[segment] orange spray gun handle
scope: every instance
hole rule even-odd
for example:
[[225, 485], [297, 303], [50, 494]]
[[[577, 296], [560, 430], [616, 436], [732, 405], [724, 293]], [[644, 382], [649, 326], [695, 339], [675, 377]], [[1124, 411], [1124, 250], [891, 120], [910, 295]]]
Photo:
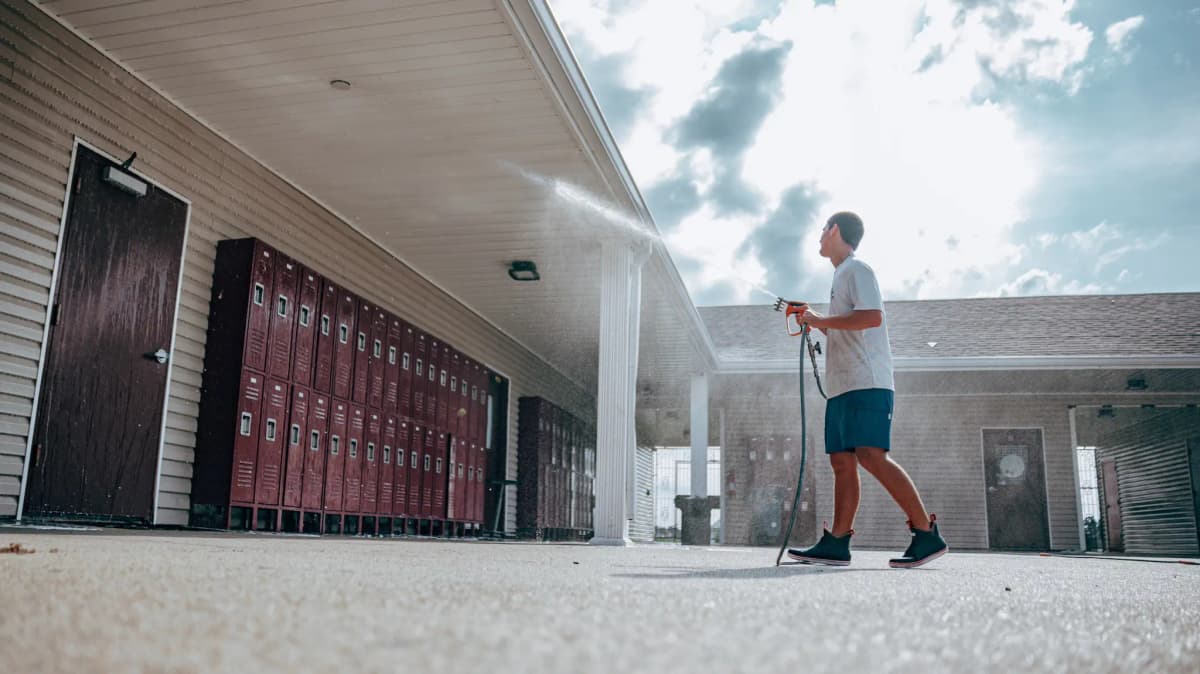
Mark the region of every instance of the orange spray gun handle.
[[[800, 318], [809, 308], [807, 303], [803, 302], [789, 301], [778, 297], [773, 309], [780, 311], [786, 308], [785, 315], [785, 329], [790, 336], [800, 336], [810, 329], [808, 325], [800, 322]], [[796, 330], [792, 329], [793, 325], [797, 326]]]

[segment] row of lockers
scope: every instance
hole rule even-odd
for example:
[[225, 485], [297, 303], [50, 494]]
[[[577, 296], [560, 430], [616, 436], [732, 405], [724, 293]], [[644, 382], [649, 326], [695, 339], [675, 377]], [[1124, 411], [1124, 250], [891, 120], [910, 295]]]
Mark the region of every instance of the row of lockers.
[[579, 532], [584, 536], [593, 529], [595, 460], [594, 429], [553, 403], [540, 397], [526, 397], [519, 400], [518, 459], [519, 472], [517, 526], [519, 536], [538, 539], [559, 539], [572, 537], [564, 532]]
[[219, 241], [215, 269], [209, 331], [209, 348], [220, 341], [227, 359], [240, 360], [240, 366], [338, 398], [434, 427], [454, 428], [457, 412], [471, 403], [486, 404], [486, 368], [441, 339], [357, 296], [255, 238]]
[[[236, 508], [474, 522], [481, 522], [486, 468], [487, 396], [489, 372], [482, 366], [416, 328], [343, 291], [258, 240], [220, 241], [214, 275], [193, 484], [193, 521], [225, 526]], [[317, 303], [318, 291], [329, 294], [330, 301]]]
[[248, 370], [243, 370], [233, 417], [236, 430], [230, 434], [232, 477], [227, 498], [217, 484], [208, 484], [202, 477], [194, 487], [194, 505], [215, 507], [207, 510], [229, 517], [229, 508], [277, 508], [284, 510], [384, 517], [401, 517], [475, 523], [482, 523], [486, 451], [475, 439], [424, 426], [279, 380]]

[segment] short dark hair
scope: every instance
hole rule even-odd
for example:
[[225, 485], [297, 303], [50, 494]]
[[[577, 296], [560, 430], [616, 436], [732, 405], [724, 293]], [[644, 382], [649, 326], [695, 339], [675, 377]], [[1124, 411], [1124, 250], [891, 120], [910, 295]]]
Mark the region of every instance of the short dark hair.
[[831, 226], [835, 224], [839, 227], [839, 231], [842, 238], [852, 248], [856, 250], [864, 234], [864, 225], [862, 219], [855, 213], [848, 211], [843, 211], [834, 214], [827, 220], [827, 227]]

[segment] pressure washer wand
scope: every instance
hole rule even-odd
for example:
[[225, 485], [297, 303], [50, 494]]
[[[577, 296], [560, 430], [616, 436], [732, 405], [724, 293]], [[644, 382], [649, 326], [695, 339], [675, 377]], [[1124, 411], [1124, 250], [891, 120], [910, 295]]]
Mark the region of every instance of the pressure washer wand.
[[[800, 320], [808, 306], [805, 302], [789, 302], [779, 297], [773, 309], [780, 312], [786, 305], [785, 320], [785, 328], [790, 336], [801, 336], [801, 348], [799, 352], [799, 381], [801, 424], [801, 452], [799, 476], [788, 523], [781, 542], [775, 565], [779, 566], [793, 530], [804, 483], [807, 443], [807, 424], [804, 367], [804, 355], [806, 349], [812, 362], [817, 384], [822, 397], [826, 397], [822, 387], [816, 362], [816, 354], [820, 352], [819, 344], [811, 340], [809, 326]], [[795, 319], [800, 329], [794, 333], [791, 329], [791, 319], [793, 315], [799, 316]]]

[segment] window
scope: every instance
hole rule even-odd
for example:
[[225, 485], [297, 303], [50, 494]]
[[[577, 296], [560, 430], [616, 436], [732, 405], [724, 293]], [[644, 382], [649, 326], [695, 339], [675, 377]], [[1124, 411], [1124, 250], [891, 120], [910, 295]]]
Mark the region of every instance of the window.
[[310, 451], [319, 451], [320, 445], [320, 432], [316, 430], [312, 430], [310, 434]]
[[308, 327], [310, 324], [310, 317], [311, 311], [309, 307], [302, 304], [299, 317], [300, 325], [303, 327]]
[[383, 462], [386, 466], [386, 464], [390, 464], [391, 460], [391, 449], [389, 446], [385, 445], [383, 449]]
[[294, 446], [299, 445], [300, 441], [300, 426], [296, 424], [291, 425], [290, 444]]
[[372, 354], [374, 358], [379, 358], [382, 354], [382, 345], [381, 340], [374, 340], [373, 345], [373, 350]]
[[251, 435], [252, 417], [251, 413], [246, 412], [241, 414], [240, 435], [247, 436]]
[[262, 307], [265, 297], [265, 287], [261, 284], [255, 283], [253, 291], [253, 303]]
[[374, 462], [375, 458], [375, 447], [374, 443], [368, 442], [367, 447], [367, 458], [368, 462]]
[[330, 454], [335, 456], [338, 455], [340, 447], [340, 437], [334, 434], [331, 438], [330, 450]]
[[276, 438], [276, 423], [277, 423], [275, 419], [268, 418], [266, 424], [266, 439], [269, 441], [274, 441]]
[[287, 316], [288, 303], [288, 299], [286, 296], [280, 295], [278, 299], [277, 308], [278, 313], [282, 318]]
[[402, 367], [405, 371], [410, 369], [410, 354], [406, 352], [402, 355]]
[[340, 343], [344, 344], [348, 342], [348, 338], [349, 332], [348, 327], [345, 323], [339, 324], [339, 339]]
[[388, 362], [391, 366], [396, 364], [397, 351], [395, 347], [389, 347], [388, 358]]
[[349, 458], [353, 459], [358, 457], [357, 456], [358, 440], [351, 437], [350, 442]]

